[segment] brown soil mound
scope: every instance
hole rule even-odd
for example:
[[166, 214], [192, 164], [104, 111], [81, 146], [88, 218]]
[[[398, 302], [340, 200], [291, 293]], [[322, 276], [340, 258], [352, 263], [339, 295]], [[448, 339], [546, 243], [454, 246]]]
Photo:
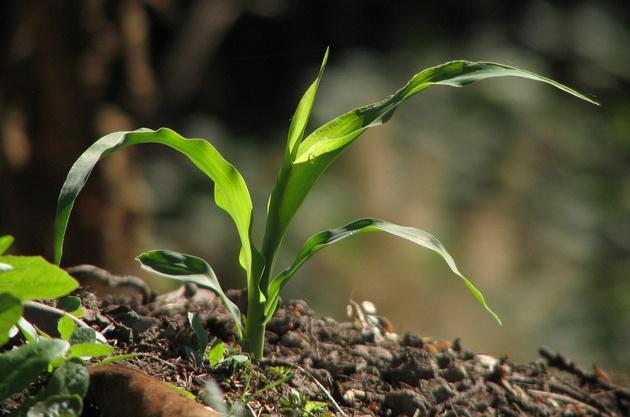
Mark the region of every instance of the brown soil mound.
[[[365, 315], [356, 303], [352, 303], [354, 320], [340, 323], [328, 318], [317, 318], [304, 301], [291, 301], [282, 305], [268, 326], [266, 335], [265, 360], [242, 363], [234, 359], [238, 349], [228, 315], [214, 294], [191, 285], [152, 300], [145, 288], [134, 286], [131, 292], [98, 298], [85, 290], [80, 293], [87, 311], [86, 321], [105, 335], [120, 353], [142, 352], [148, 354], [128, 361], [126, 365], [197, 394], [204, 388], [208, 379], [214, 379], [224, 393], [228, 406], [240, 403], [244, 411], [256, 415], [315, 415], [319, 413], [360, 416], [470, 417], [477, 416], [564, 416], [630, 416], [630, 390], [615, 385], [598, 369], [594, 374], [582, 370], [562, 355], [544, 347], [540, 349], [541, 359], [529, 364], [515, 364], [507, 358], [496, 358], [467, 351], [457, 339], [452, 343], [432, 340], [409, 333], [402, 336], [395, 335], [386, 319]], [[187, 312], [196, 312], [211, 341], [219, 339], [224, 340], [227, 350], [224, 360], [214, 367], [195, 361], [191, 354], [197, 344], [196, 336], [187, 319]], [[88, 402], [83, 416], [95, 417], [103, 414]], [[241, 291], [230, 291], [229, 296], [239, 305], [246, 298]], [[89, 398], [103, 397], [96, 379]], [[116, 387], [101, 383], [112, 393], [105, 397], [117, 402]], [[318, 404], [319, 411], [309, 411], [307, 404]], [[149, 398], [163, 395], [147, 393]]]

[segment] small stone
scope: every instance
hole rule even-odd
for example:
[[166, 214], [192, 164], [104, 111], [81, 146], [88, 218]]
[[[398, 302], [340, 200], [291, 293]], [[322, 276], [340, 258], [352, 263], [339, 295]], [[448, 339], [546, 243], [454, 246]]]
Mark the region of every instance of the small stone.
[[436, 402], [440, 403], [449, 399], [456, 395], [456, 393], [452, 388], [447, 385], [444, 384], [433, 390], [433, 394], [436, 400]]
[[450, 353], [446, 352], [442, 352], [437, 355], [437, 362], [438, 366], [440, 369], [444, 369], [448, 367], [452, 362], [454, 359], [452, 355]]
[[424, 344], [421, 338], [418, 336], [409, 332], [404, 335], [402, 340], [401, 345], [406, 346], [421, 348], [422, 348]]
[[440, 375], [447, 381], [453, 383], [458, 382], [464, 380], [467, 376], [465, 369], [460, 365], [453, 365], [442, 371], [441, 370]]
[[280, 344], [287, 347], [300, 348], [305, 349], [309, 347], [309, 343], [304, 339], [300, 333], [293, 331], [289, 331], [283, 335], [280, 339]]
[[417, 411], [417, 417], [423, 417], [428, 415], [427, 410], [427, 401], [422, 395], [412, 390], [406, 389], [395, 391], [391, 391], [386, 394], [383, 403], [383, 407], [390, 409], [393, 415], [399, 415], [414, 416]]

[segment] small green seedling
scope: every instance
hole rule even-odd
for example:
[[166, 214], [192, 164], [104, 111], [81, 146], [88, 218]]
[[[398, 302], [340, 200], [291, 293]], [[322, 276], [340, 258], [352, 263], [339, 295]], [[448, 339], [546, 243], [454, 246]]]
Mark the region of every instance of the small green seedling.
[[290, 125], [282, 164], [268, 202], [265, 232], [260, 250], [251, 241], [253, 208], [249, 192], [243, 177], [211, 144], [202, 139], [188, 139], [167, 128], [157, 130], [141, 129], [134, 131], [112, 133], [99, 139], [82, 154], [71, 168], [59, 195], [56, 218], [55, 239], [55, 263], [60, 264], [64, 237], [73, 205], [96, 163], [113, 152], [135, 144], [154, 143], [165, 145], [179, 151], [214, 182], [214, 202], [228, 214], [234, 223], [241, 243], [239, 261], [246, 274], [248, 301], [246, 316], [242, 317], [241, 312], [225, 295], [212, 268], [201, 258], [172, 251], [158, 250], [143, 253], [137, 258], [146, 269], [176, 280], [193, 282], [199, 286], [213, 291], [222, 299], [233, 319], [244, 350], [258, 358], [262, 357], [265, 327], [277, 308], [280, 291], [303, 263], [320, 250], [332, 244], [357, 234], [381, 231], [406, 239], [439, 254], [477, 300], [499, 324], [501, 319], [488, 306], [481, 292], [458, 269], [450, 255], [435, 237], [417, 228], [400, 226], [374, 218], [364, 218], [353, 221], [341, 227], [319, 232], [307, 240], [290, 266], [278, 273], [275, 268], [275, 262], [287, 228], [307, 195], [318, 179], [341, 153], [367, 129], [387, 122], [400, 104], [420, 92], [434, 85], [461, 87], [489, 78], [511, 76], [525, 78], [545, 83], [593, 104], [598, 103], [566, 86], [531, 72], [500, 64], [485, 62], [453, 61], [418, 72], [401, 89], [382, 101], [352, 110], [326, 123], [304, 137], [313, 104], [328, 56], [326, 51], [319, 74], [300, 100]]
[[[52, 300], [64, 296], [57, 305], [74, 315], [83, 311], [78, 297], [65, 296], [78, 286], [77, 281], [61, 269], [36, 256], [0, 256], [0, 348], [5, 345], [11, 337], [21, 331], [27, 343], [0, 354], [0, 403], [11, 396], [20, 393], [44, 374], [51, 373], [47, 385], [37, 394], [26, 398], [12, 416], [51, 415], [80, 416], [83, 404], [82, 400], [87, 390], [89, 377], [85, 361], [92, 358], [108, 355], [113, 351], [113, 347], [97, 341], [97, 333], [86, 325], [82, 327], [67, 313], [57, 320], [57, 329], [61, 338], [53, 338], [34, 326], [22, 317], [25, 304], [37, 299]], [[8, 236], [1, 236], [0, 241], [0, 255], [4, 253], [14, 239]]]

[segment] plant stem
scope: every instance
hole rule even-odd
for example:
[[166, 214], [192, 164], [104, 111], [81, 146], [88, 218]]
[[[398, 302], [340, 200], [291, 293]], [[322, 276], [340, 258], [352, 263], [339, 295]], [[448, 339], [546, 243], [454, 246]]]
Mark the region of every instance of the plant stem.
[[248, 296], [247, 317], [245, 331], [245, 337], [242, 343], [243, 351], [253, 354], [256, 359], [260, 359], [263, 356], [265, 328], [264, 319], [264, 303], [261, 302], [257, 288], [248, 288]]

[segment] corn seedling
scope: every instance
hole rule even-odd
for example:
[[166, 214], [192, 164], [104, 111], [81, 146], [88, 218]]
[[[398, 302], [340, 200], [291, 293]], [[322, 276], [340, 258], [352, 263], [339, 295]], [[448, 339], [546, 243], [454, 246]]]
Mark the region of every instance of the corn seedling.
[[237, 169], [223, 158], [216, 148], [204, 139], [188, 139], [167, 128], [155, 130], [145, 129], [112, 133], [99, 139], [82, 154], [71, 168], [59, 195], [55, 231], [55, 263], [61, 263], [63, 242], [73, 204], [97, 162], [113, 152], [135, 144], [153, 143], [165, 145], [183, 154], [214, 183], [214, 197], [216, 205], [225, 211], [233, 221], [241, 243], [239, 261], [245, 272], [248, 295], [247, 312], [243, 315], [225, 295], [213, 270], [205, 261], [197, 257], [172, 251], [156, 250], [141, 254], [137, 258], [146, 269], [176, 280], [193, 282], [199, 286], [214, 291], [224, 302], [234, 321], [243, 349], [258, 358], [262, 357], [265, 327], [277, 308], [280, 291], [306, 261], [321, 249], [352, 236], [364, 233], [381, 231], [403, 238], [439, 254], [454, 273], [495, 320], [500, 323], [498, 315], [489, 307], [480, 291], [458, 269], [451, 256], [434, 236], [420, 229], [402, 226], [374, 218], [362, 218], [339, 227], [317, 233], [307, 240], [289, 267], [277, 273], [275, 262], [285, 234], [295, 214], [318, 179], [341, 153], [366, 130], [388, 121], [401, 103], [431, 86], [461, 87], [489, 78], [514, 76], [542, 82], [593, 104], [598, 103], [566, 86], [531, 72], [500, 64], [484, 62], [454, 61], [420, 71], [402, 88], [382, 101], [352, 110], [326, 123], [304, 137], [311, 111], [328, 56], [326, 52], [318, 75], [301, 98], [291, 121], [282, 164], [268, 202], [266, 224], [262, 244], [259, 248], [252, 243], [252, 203], [246, 183]]

